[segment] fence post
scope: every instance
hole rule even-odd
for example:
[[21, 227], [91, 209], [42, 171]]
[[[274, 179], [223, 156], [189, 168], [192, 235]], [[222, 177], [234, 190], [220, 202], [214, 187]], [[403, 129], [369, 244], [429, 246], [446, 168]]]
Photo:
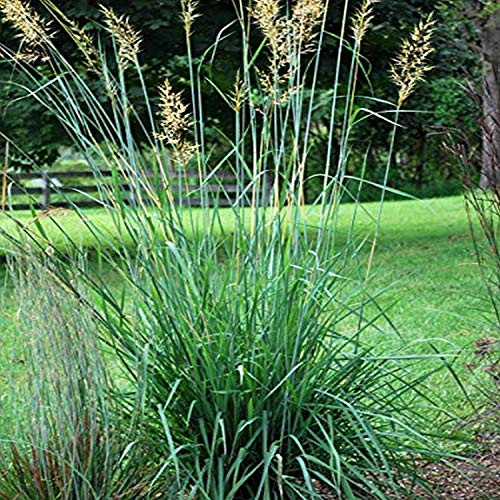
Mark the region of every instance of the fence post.
[[47, 171], [43, 171], [42, 174], [42, 191], [41, 208], [44, 210], [48, 209], [50, 202], [50, 181], [49, 174]]

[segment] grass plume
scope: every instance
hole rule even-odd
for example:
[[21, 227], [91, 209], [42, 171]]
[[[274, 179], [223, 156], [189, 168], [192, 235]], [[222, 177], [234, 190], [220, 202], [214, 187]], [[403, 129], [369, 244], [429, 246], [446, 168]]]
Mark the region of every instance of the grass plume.
[[322, 18], [325, 12], [325, 0], [299, 0], [292, 6], [292, 14], [290, 22], [291, 26], [295, 33], [294, 39], [294, 43], [298, 45], [303, 50], [309, 48], [317, 33], [317, 29]]
[[183, 22], [186, 35], [189, 37], [192, 35], [192, 29], [194, 22], [199, 16], [197, 12], [198, 2], [191, 0], [181, 0], [182, 13], [181, 17]]
[[32, 8], [30, 4], [21, 0], [0, 0], [0, 11], [4, 21], [10, 23], [18, 33], [17, 37], [21, 39], [24, 50], [18, 55], [28, 62], [35, 62], [42, 54], [42, 46], [54, 36], [50, 29], [50, 23], [41, 17], [39, 13]]
[[101, 11], [104, 16], [104, 20], [108, 30], [116, 40], [118, 47], [118, 59], [122, 66], [128, 62], [134, 64], [136, 63], [138, 54], [140, 49], [141, 39], [140, 34], [131, 26], [128, 18], [124, 16], [118, 16], [113, 9], [101, 6]]
[[84, 57], [86, 66], [91, 70], [95, 72], [99, 70], [97, 62], [99, 61], [99, 53], [95, 45], [95, 42], [93, 38], [86, 30], [82, 28], [72, 19], [68, 19], [67, 31], [77, 46]]
[[429, 56], [434, 50], [431, 44], [431, 39], [433, 34], [435, 22], [431, 13], [416, 26], [411, 34], [411, 36], [403, 41], [401, 49], [390, 70], [391, 77], [398, 88], [399, 92], [398, 97], [398, 107], [401, 107], [404, 102], [411, 94], [415, 89], [416, 85], [424, 80], [424, 75], [433, 68], [428, 63]]
[[381, 1], [379, 0], [364, 0], [360, 8], [357, 9], [354, 15], [352, 29], [355, 39], [359, 45], [361, 41], [365, 36], [367, 31], [372, 23], [374, 17], [374, 13], [373, 15], [375, 5]]
[[184, 137], [189, 130], [192, 124], [190, 115], [188, 111], [188, 106], [182, 102], [182, 93], [174, 91], [169, 79], [167, 77], [159, 89], [160, 101], [158, 116], [160, 120], [159, 124], [160, 128], [158, 135], [159, 140], [163, 141], [173, 149], [174, 153], [174, 158], [180, 165], [186, 165], [192, 157], [198, 147]]

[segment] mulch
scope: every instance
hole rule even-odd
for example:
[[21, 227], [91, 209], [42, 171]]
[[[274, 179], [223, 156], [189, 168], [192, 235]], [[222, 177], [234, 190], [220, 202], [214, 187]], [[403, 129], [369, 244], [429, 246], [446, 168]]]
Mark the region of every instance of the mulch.
[[[458, 500], [500, 500], [500, 442], [496, 442], [494, 445], [490, 445], [487, 450], [467, 460], [449, 460], [446, 464], [433, 462], [420, 463], [419, 476], [428, 481], [432, 494], [416, 488], [411, 495], [396, 497], [393, 493], [387, 492], [387, 499], [397, 499], [426, 500], [435, 499]], [[317, 481], [314, 485], [323, 500], [341, 500], [336, 494], [331, 492]]]
[[433, 497], [428, 494], [415, 492], [414, 498], [427, 500], [431, 498], [461, 500], [479, 500], [500, 499], [500, 448], [498, 444], [487, 451], [476, 457], [472, 457], [471, 461], [459, 460], [452, 460], [447, 464], [431, 463], [423, 464], [420, 470], [421, 477], [426, 478], [433, 487]]

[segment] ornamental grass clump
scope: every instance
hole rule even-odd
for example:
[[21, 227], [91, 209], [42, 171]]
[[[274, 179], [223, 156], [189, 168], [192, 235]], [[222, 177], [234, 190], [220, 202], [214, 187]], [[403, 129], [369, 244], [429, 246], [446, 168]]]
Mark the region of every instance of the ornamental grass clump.
[[23, 273], [16, 269], [11, 272], [22, 312], [18, 326], [18, 341], [22, 347], [27, 372], [24, 384], [11, 395], [11, 412], [15, 413], [17, 423], [2, 421], [2, 428], [12, 429], [10, 436], [0, 436], [0, 498], [52, 499], [139, 498], [149, 492], [152, 470], [152, 449], [147, 449], [147, 436], [140, 437], [140, 402], [134, 403], [137, 410], [125, 421], [120, 410], [119, 396], [103, 360], [93, 319], [86, 308], [75, 298], [70, 297], [51, 277], [50, 272], [28, 259], [23, 259]]
[[[77, 205], [72, 208], [97, 241], [99, 262], [109, 265], [115, 282], [79, 263], [85, 254], [53, 216], [63, 244], [51, 246], [39, 221], [21, 228], [22, 239], [9, 236], [22, 256], [27, 242], [34, 254], [41, 249], [48, 276], [92, 318], [92, 327], [124, 389], [110, 392], [121, 422], [136, 422], [137, 400], [141, 401], [141, 431], [154, 442], [155, 474], [148, 479], [148, 493], [159, 488], [165, 498], [247, 499], [252, 498], [320, 498], [320, 489], [340, 498], [384, 498], [389, 494], [410, 494], [414, 485], [426, 486], [415, 472], [414, 460], [441, 456], [422, 405], [433, 405], [431, 391], [423, 385], [432, 372], [445, 367], [442, 354], [435, 354], [436, 367], [427, 375], [411, 375], [419, 356], [403, 350], [391, 356], [369, 347], [363, 338], [386, 314], [366, 288], [366, 273], [358, 258], [362, 245], [351, 232], [342, 244], [336, 233], [340, 202], [350, 196], [347, 171], [352, 130], [368, 108], [359, 108], [356, 94], [361, 41], [370, 25], [374, 1], [366, 1], [352, 23], [344, 14], [329, 106], [332, 112], [323, 190], [313, 206], [303, 207], [312, 120], [316, 102], [321, 49], [326, 35], [327, 1], [296, 1], [290, 10], [277, 0], [255, 0], [249, 10], [235, 1], [237, 34], [242, 49], [241, 68], [235, 76], [234, 92], [225, 93], [204, 69], [216, 55], [219, 41], [195, 60], [190, 36], [201, 7], [188, 0], [181, 2], [189, 64], [191, 99], [187, 104], [167, 76], [160, 89], [157, 109], [149, 98], [151, 91], [142, 82], [142, 118], [127, 86], [129, 75], [144, 83], [137, 36], [127, 20], [106, 9], [106, 21], [119, 64], [107, 64], [111, 55], [94, 46], [106, 99], [96, 97], [85, 78], [60, 53], [49, 37], [40, 41], [55, 78], [41, 85], [36, 69], [28, 64], [15, 65], [16, 75], [64, 125], [76, 148], [84, 154], [101, 186], [98, 200], [119, 238], [114, 240]], [[220, 132], [224, 153], [216, 158], [210, 154], [202, 95], [209, 85], [234, 112], [234, 129], [230, 135]], [[343, 81], [340, 65], [350, 26], [354, 26], [355, 49], [347, 82]], [[178, 180], [191, 171], [198, 173], [192, 193], [183, 197]], [[50, 0], [41, 1], [58, 24], [71, 28]], [[340, 149], [333, 151], [337, 116], [342, 115]], [[234, 193], [217, 179], [226, 172], [235, 176]], [[265, 59], [252, 51], [255, 24]], [[0, 44], [0, 54], [9, 61], [16, 55]], [[102, 178], [102, 165], [112, 172], [112, 184]], [[199, 209], [190, 202], [194, 193], [200, 201]], [[144, 477], [131, 474], [128, 485]], [[144, 162], [144, 139], [150, 154]], [[348, 94], [340, 96], [340, 84]]]

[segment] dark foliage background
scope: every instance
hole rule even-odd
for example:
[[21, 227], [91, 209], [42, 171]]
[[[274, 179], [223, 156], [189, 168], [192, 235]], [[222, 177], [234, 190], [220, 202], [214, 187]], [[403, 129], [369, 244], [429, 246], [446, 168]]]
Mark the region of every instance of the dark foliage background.
[[[421, 16], [434, 11], [438, 20], [433, 59], [434, 69], [427, 84], [421, 86], [407, 105], [418, 112], [404, 114], [396, 148], [397, 154], [390, 181], [391, 186], [418, 196], [431, 196], [451, 194], [460, 190], [460, 181], [450, 158], [442, 147], [444, 130], [457, 126], [475, 136], [477, 113], [460, 88], [465, 69], [474, 78], [479, 78], [480, 68], [478, 57], [472, 48], [476, 43], [477, 35], [460, 8], [447, 0], [383, 0], [377, 5], [375, 23], [363, 47], [370, 83], [364, 79], [359, 95], [374, 95], [383, 99], [395, 99], [395, 90], [388, 77], [388, 70], [392, 56], [397, 52], [402, 37], [406, 36]], [[57, 6], [87, 29], [97, 34], [105, 44], [106, 37], [100, 24], [99, 4], [113, 7], [117, 13], [129, 16], [132, 24], [143, 34], [142, 58], [149, 85], [153, 90], [167, 73], [178, 89], [187, 89], [189, 84], [184, 34], [179, 17], [180, 0], [93, 1], [85, 0], [61, 0]], [[15, 101], [18, 94], [14, 88], [4, 83], [0, 97], [0, 129], [27, 154], [26, 158], [19, 150], [12, 153], [10, 163], [13, 168], [30, 169], [36, 164], [51, 166], [58, 156], [61, 146], [65, 146], [64, 132], [53, 118], [32, 100]], [[388, 139], [388, 124], [375, 119], [365, 121], [358, 130], [353, 141], [352, 174], [358, 174], [363, 157], [369, 150], [367, 167], [370, 180], [381, 181]], [[194, 54], [198, 57], [213, 43], [221, 29], [234, 19], [232, 0], [203, 0], [198, 8], [202, 15], [196, 22], [194, 36]], [[232, 89], [240, 55], [239, 39], [235, 28], [234, 34], [220, 44], [213, 66], [204, 70], [221, 89]], [[233, 124], [231, 112], [208, 83], [204, 88], [205, 103], [215, 142], [215, 128], [229, 130]], [[321, 124], [328, 123], [327, 105], [316, 114], [313, 128], [315, 147], [308, 165], [308, 174], [322, 171], [326, 152], [326, 135]], [[333, 37], [326, 37], [321, 69], [320, 88], [326, 98], [333, 79], [337, 46]], [[343, 0], [334, 0], [330, 10], [327, 30], [332, 33], [339, 33]], [[0, 24], [0, 39], [15, 46], [15, 35], [6, 24]], [[69, 58], [76, 59], [73, 46], [65, 38], [59, 41]], [[11, 78], [10, 69], [0, 63], [0, 79], [4, 82]], [[139, 93], [138, 83], [130, 81], [131, 91]], [[309, 197], [314, 195], [315, 185], [313, 181], [309, 185]], [[376, 190], [367, 189], [366, 197], [376, 196]], [[358, 2], [353, 2], [351, 9], [356, 8]], [[32, 2], [42, 11], [40, 3]], [[347, 56], [344, 70], [348, 71]]]

